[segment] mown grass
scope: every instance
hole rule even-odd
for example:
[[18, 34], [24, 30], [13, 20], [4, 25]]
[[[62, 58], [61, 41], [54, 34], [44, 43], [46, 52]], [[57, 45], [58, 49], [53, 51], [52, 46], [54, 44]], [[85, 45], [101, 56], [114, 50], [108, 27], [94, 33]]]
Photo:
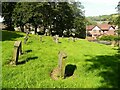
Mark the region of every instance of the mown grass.
[[[117, 48], [113, 48], [113, 47], [101, 44], [93, 43], [94, 42], [89, 42], [86, 40], [80, 39], [75, 42], [70, 41], [69, 43], [67, 38], [60, 38], [60, 43], [56, 44], [57, 43], [53, 42], [52, 37], [48, 36], [43, 36], [43, 42], [40, 42], [40, 37], [36, 35], [30, 35], [29, 39], [26, 44], [23, 43], [25, 34], [23, 33], [18, 32], [14, 32], [2, 31], [2, 83], [2, 87], [5, 88], [106, 88], [104, 87], [111, 88], [115, 88], [119, 87], [119, 70], [118, 65], [120, 62], [119, 54]], [[71, 65], [76, 66], [76, 70], [74, 72], [73, 76], [67, 78], [62, 80], [62, 79], [54, 81], [50, 76], [51, 71], [58, 65], [58, 52], [62, 50], [66, 52], [67, 54], [66, 65]], [[23, 53], [24, 54], [19, 57], [19, 64], [16, 66], [12, 66], [7, 63], [12, 59], [13, 49], [13, 45], [16, 40], [22, 40], [22, 45]]]

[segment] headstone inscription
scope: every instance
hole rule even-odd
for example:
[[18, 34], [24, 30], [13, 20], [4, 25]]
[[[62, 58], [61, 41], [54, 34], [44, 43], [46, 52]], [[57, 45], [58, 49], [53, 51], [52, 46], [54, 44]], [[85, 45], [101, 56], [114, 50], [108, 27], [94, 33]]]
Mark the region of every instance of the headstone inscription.
[[28, 39], [28, 35], [27, 34], [24, 38], [24, 43], [25, 45]]

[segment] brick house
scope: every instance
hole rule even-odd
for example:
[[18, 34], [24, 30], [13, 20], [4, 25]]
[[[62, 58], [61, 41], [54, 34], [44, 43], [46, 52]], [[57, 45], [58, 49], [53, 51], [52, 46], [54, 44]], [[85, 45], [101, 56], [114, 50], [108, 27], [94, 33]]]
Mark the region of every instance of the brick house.
[[90, 36], [94, 39], [97, 39], [95, 38], [103, 35], [115, 35], [116, 34], [115, 31], [115, 27], [111, 25], [107, 24], [100, 24], [98, 25], [90, 25], [86, 27], [88, 37], [89, 36]]

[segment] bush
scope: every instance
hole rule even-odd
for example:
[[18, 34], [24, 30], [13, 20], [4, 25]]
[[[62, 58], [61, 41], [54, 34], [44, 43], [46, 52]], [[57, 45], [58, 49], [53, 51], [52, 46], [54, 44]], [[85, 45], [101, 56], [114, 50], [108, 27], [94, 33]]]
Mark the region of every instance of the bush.
[[114, 36], [110, 35], [108, 36], [103, 36], [100, 38], [98, 39], [100, 40], [111, 41], [118, 40], [118, 36]]

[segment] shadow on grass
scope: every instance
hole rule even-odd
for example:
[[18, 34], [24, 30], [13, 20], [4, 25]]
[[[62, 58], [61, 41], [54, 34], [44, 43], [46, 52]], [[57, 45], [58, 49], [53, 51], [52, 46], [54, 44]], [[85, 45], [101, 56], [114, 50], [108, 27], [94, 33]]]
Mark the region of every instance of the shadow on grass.
[[32, 60], [34, 60], [38, 58], [37, 56], [33, 57], [30, 57], [25, 60], [21, 61], [18, 62], [17, 65], [24, 64], [29, 61]]
[[68, 64], [65, 68], [65, 74], [64, 78], [72, 76], [74, 73], [75, 69], [77, 69], [76, 65]]
[[120, 49], [118, 49], [118, 53], [112, 56], [109, 55], [97, 56], [87, 60], [85, 61], [93, 62], [93, 64], [88, 67], [87, 71], [88, 69], [88, 71], [97, 69], [100, 70], [101, 70], [99, 74], [97, 75], [103, 77], [104, 80], [101, 81], [101, 83], [107, 83], [103, 86], [99, 87], [100, 88], [108, 88], [110, 86], [113, 88], [120, 88], [120, 52], [119, 54], [120, 50]]
[[17, 34], [16, 32], [8, 31], [2, 31], [2, 41], [4, 41], [8, 40], [6, 41], [11, 40], [15, 40], [17, 38], [25, 36], [23, 35]]
[[25, 53], [29, 53], [33, 51], [31, 50], [26, 50]]

